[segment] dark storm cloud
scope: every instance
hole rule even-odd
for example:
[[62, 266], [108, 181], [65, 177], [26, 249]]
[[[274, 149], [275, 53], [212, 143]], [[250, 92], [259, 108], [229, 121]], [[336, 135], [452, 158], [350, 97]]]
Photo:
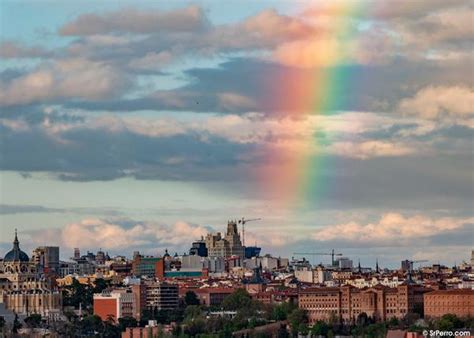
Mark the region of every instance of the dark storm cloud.
[[[170, 91], [156, 91], [144, 97], [127, 100], [119, 100], [68, 102], [64, 105], [90, 110], [106, 110], [123, 112], [145, 110], [163, 110], [234, 113], [256, 110], [267, 112], [291, 113], [294, 109], [301, 109], [301, 101], [306, 97], [296, 98], [291, 84], [314, 83], [318, 72], [332, 77], [336, 82], [331, 90], [332, 94], [317, 106], [325, 106], [328, 110], [383, 111], [394, 110], [401, 98], [413, 95], [416, 90], [428, 85], [455, 85], [472, 83], [472, 78], [457, 64], [447, 62], [444, 66], [436, 62], [417, 62], [400, 59], [386, 65], [346, 65], [337, 67], [308, 70], [250, 58], [237, 58], [224, 63], [217, 68], [196, 68], [188, 70], [184, 73], [190, 80], [188, 84]], [[230, 93], [249, 99], [243, 104], [225, 105], [219, 95]], [[291, 94], [292, 100], [287, 100]], [[312, 92], [310, 96], [317, 96]]]
[[213, 136], [193, 134], [156, 138], [125, 131], [115, 132], [105, 130], [80, 128], [64, 132], [59, 138], [50, 136], [41, 128], [34, 128], [23, 131], [14, 131], [4, 126], [0, 129], [2, 136], [0, 166], [2, 170], [12, 170], [28, 172], [45, 171], [54, 173], [60, 178], [66, 180], [110, 180], [125, 176], [132, 176], [143, 179], [210, 180], [220, 180], [235, 176], [235, 171], [244, 161], [238, 157], [249, 151], [252, 146], [235, 144]]

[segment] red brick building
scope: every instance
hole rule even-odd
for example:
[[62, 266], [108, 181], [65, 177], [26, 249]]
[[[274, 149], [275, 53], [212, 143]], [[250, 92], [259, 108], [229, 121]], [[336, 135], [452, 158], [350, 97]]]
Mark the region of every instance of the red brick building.
[[311, 324], [318, 320], [324, 320], [335, 319], [344, 322], [355, 322], [359, 316], [365, 313], [369, 317], [377, 321], [381, 320], [383, 321], [392, 318], [403, 318], [407, 313], [420, 312], [423, 308], [423, 293], [430, 291], [420, 286], [404, 284], [396, 288], [392, 288], [381, 286], [370, 288], [359, 289], [352, 286], [345, 286], [337, 288], [310, 288], [299, 291], [298, 300], [299, 307], [307, 311], [310, 322]]
[[195, 292], [200, 301], [200, 305], [211, 306], [220, 306], [224, 299], [226, 297], [234, 292], [236, 290], [233, 288], [204, 288], [200, 289], [195, 289], [191, 291]]
[[438, 290], [424, 294], [424, 313], [425, 317], [440, 317], [446, 314], [454, 314], [459, 317], [474, 316], [474, 290], [470, 289], [455, 289], [451, 290]]

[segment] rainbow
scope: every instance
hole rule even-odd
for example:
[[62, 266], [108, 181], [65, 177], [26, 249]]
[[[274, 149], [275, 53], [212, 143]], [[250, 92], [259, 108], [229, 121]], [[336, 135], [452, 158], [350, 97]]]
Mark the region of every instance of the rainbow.
[[317, 150], [321, 147], [315, 136], [315, 116], [328, 114], [342, 106], [344, 97], [338, 94], [350, 89], [351, 79], [351, 72], [347, 62], [351, 53], [357, 46], [357, 40], [352, 25], [365, 6], [360, 2], [353, 1], [342, 4], [329, 2], [305, 11], [302, 20], [307, 21], [319, 18], [328, 18], [331, 24], [316, 32], [303, 31], [300, 40], [297, 36], [294, 42], [278, 47], [273, 56], [281, 63], [290, 65], [276, 74], [269, 74], [268, 80], [265, 84], [267, 93], [264, 104], [264, 111], [270, 111], [275, 120], [275, 132], [281, 136], [276, 141], [270, 137], [265, 146], [263, 162], [258, 171], [258, 179], [265, 196], [274, 203], [275, 208], [296, 210], [314, 206], [314, 202], [324, 194], [327, 188], [321, 178], [321, 171], [329, 166], [328, 160]]

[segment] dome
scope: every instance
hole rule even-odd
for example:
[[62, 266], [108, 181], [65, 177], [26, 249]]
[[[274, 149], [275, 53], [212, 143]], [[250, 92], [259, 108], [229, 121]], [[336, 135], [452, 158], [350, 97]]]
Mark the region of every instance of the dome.
[[4, 257], [4, 262], [19, 261], [23, 262], [27, 262], [30, 260], [29, 259], [28, 255], [19, 248], [19, 243], [16, 230], [15, 231], [15, 238], [13, 244], [13, 249], [8, 252], [7, 253]]
[[21, 250], [19, 250], [17, 251], [12, 249], [12, 250], [7, 253], [4, 257], [4, 262], [9, 261], [17, 261], [28, 262], [29, 260], [29, 258], [27, 254]]

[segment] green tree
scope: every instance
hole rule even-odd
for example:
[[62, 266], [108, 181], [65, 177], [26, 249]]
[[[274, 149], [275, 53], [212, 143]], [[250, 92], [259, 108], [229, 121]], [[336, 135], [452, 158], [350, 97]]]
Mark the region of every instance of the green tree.
[[307, 323], [302, 323], [300, 324], [299, 324], [298, 328], [298, 332], [303, 335], [307, 335], [309, 333], [309, 329]]
[[202, 316], [202, 312], [201, 308], [197, 305], [190, 305], [186, 307], [184, 315], [186, 319], [191, 319], [198, 318]]
[[4, 328], [6, 323], [6, 322], [3, 316], [0, 316], [0, 328]]
[[399, 322], [398, 318], [394, 317], [392, 317], [388, 322], [388, 326], [391, 328], [398, 328], [400, 323]]
[[118, 319], [118, 326], [120, 330], [120, 331], [124, 332], [127, 327], [137, 327], [138, 325], [138, 323], [136, 319], [132, 317], [123, 317]]
[[251, 297], [248, 292], [244, 289], [237, 289], [236, 291], [224, 298], [223, 303], [222, 301], [222, 306], [225, 310], [236, 311], [240, 309], [247, 309], [252, 306], [252, 301]]
[[284, 302], [273, 307], [271, 317], [271, 319], [278, 321], [282, 320], [286, 320], [288, 316], [296, 307], [296, 305], [292, 303], [288, 302]]
[[326, 336], [328, 334], [329, 328], [328, 324], [326, 322], [322, 321], [318, 321], [316, 322], [315, 322], [311, 329], [311, 333], [314, 335]]
[[365, 336], [369, 338], [385, 337], [386, 333], [386, 327], [384, 323], [375, 323], [377, 324], [372, 324], [368, 325], [365, 331]]
[[24, 321], [26, 325], [30, 328], [36, 328], [40, 327], [42, 322], [42, 318], [40, 314], [31, 314], [31, 315], [25, 318]]
[[185, 295], [184, 301], [187, 306], [194, 305], [199, 305], [200, 303], [199, 299], [194, 291], [187, 291]]
[[459, 319], [456, 315], [452, 314], [444, 314], [439, 320], [436, 325], [439, 330], [446, 331], [451, 331], [455, 329], [461, 328], [464, 326], [462, 320]]
[[197, 319], [187, 320], [183, 323], [184, 325], [184, 333], [190, 335], [191, 337], [195, 337], [197, 335], [201, 333], [204, 333], [205, 331], [206, 324], [204, 319], [200, 318]]
[[298, 308], [294, 310], [289, 314], [288, 318], [289, 324], [290, 322], [291, 330], [293, 335], [297, 335], [300, 324], [309, 322], [308, 321], [306, 311], [303, 310]]

